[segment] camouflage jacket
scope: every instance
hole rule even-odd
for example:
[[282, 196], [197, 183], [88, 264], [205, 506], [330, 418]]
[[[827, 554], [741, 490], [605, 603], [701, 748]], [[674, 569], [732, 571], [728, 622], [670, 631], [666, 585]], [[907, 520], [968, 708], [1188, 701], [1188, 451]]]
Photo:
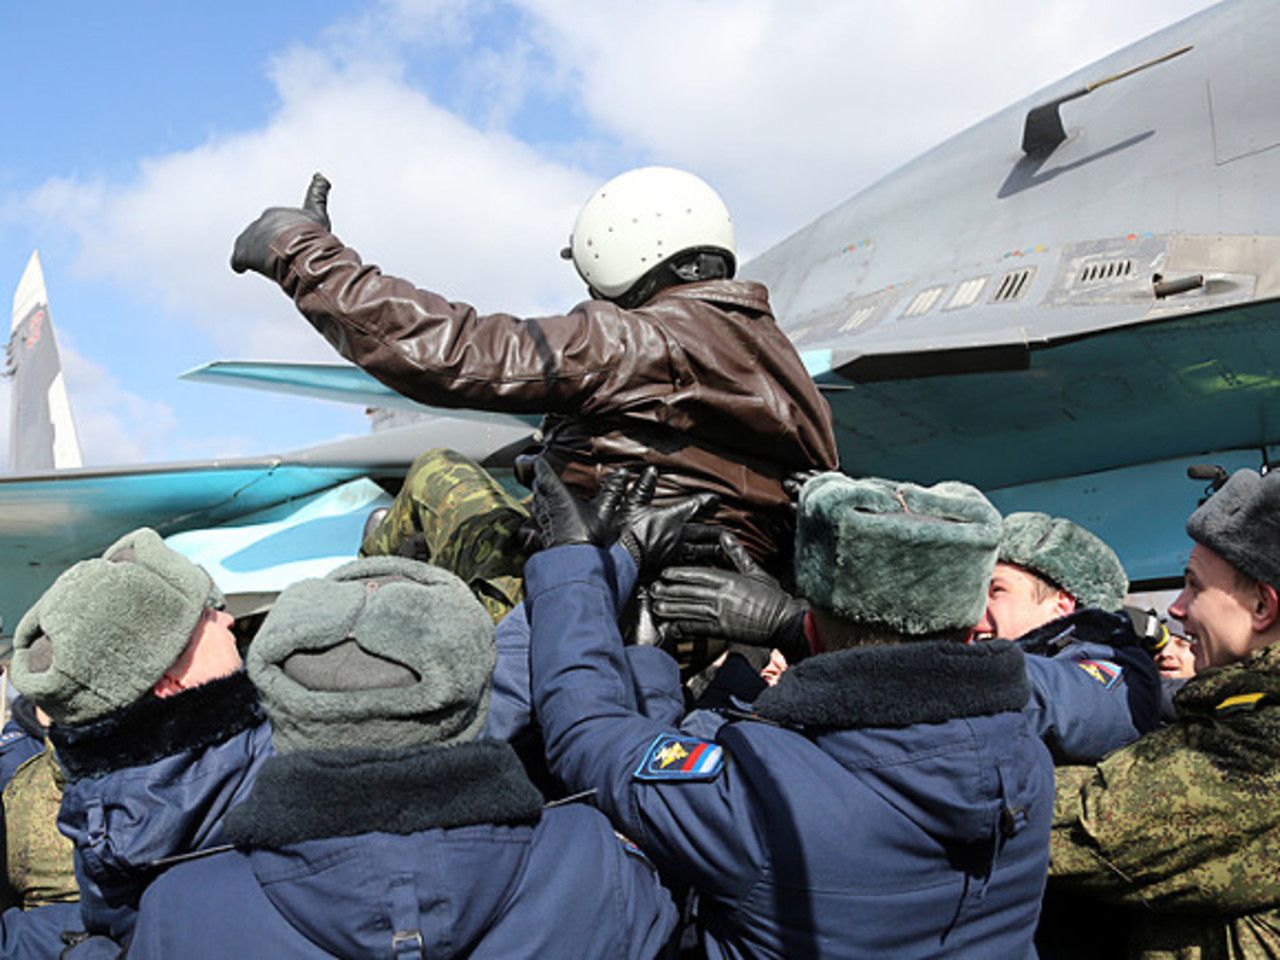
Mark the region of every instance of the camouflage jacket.
[[1186, 960], [1229, 958], [1280, 958], [1280, 645], [1274, 645], [1234, 665], [1207, 671], [1188, 682], [1176, 697], [1177, 721], [1108, 756], [1095, 767], [1059, 767], [1050, 868], [1055, 887], [1132, 907], [1129, 956]]
[[51, 747], [44, 749], [21, 765], [2, 794], [7, 838], [7, 865], [9, 880], [25, 909], [61, 902], [76, 902], [79, 897], [73, 864], [73, 843], [57, 830], [57, 820], [63, 792], [64, 776]]

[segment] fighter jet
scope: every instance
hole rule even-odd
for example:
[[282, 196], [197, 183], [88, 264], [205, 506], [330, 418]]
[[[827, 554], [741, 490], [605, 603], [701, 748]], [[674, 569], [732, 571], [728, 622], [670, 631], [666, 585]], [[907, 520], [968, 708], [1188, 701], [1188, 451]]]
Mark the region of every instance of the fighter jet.
[[[1280, 8], [1266, 0], [1229, 0], [1078, 71], [955, 136], [863, 191], [744, 266], [740, 274], [769, 285], [776, 313], [832, 404], [844, 471], [930, 482], [956, 478], [979, 485], [1002, 510], [1034, 509], [1073, 518], [1113, 544], [1139, 589], [1165, 588], [1180, 577], [1189, 547], [1181, 525], [1205, 491], [1185, 474], [1190, 461], [1267, 468], [1280, 442], [1280, 206], [1271, 196], [1280, 172]], [[7, 627], [61, 567], [106, 545], [117, 533], [147, 522], [167, 533], [232, 525], [273, 504], [293, 504], [356, 477], [387, 477], [427, 446], [453, 445], [497, 467], [527, 440], [533, 425], [485, 414], [462, 420], [451, 410], [450, 424], [421, 425], [397, 455], [371, 449], [393, 439], [375, 436], [280, 457], [138, 468], [127, 473], [78, 469], [0, 479], [0, 535], [10, 547], [0, 575], [0, 609]], [[341, 364], [267, 364], [219, 362], [187, 376], [378, 406], [417, 408], [358, 370]]]
[[1149, 590], [1180, 578], [1190, 546], [1182, 526], [1204, 491], [1185, 472], [1192, 461], [1265, 469], [1275, 457], [1280, 434], [1280, 79], [1280, 6], [1268, 0], [1234, 0], [1206, 10], [1060, 80], [939, 145], [831, 211], [748, 264], [742, 273], [769, 285], [776, 312], [832, 404], [844, 471], [932, 482], [956, 478], [976, 484], [1004, 511], [1031, 509], [1071, 517], [1116, 547], [1132, 579]]
[[[1280, 57], [1280, 6], [1268, 0], [1233, 0], [1176, 24], [1038, 91], [922, 155], [748, 263], [740, 274], [768, 284], [776, 314], [833, 406], [843, 471], [926, 482], [960, 478], [983, 488], [1003, 511], [1034, 509], [1073, 518], [1116, 547], [1138, 589], [1161, 589], [1180, 579], [1189, 547], [1182, 525], [1205, 490], [1185, 473], [1190, 461], [1267, 468], [1280, 438], [1280, 237]], [[369, 402], [396, 403], [381, 385], [352, 368], [259, 369], [250, 364], [214, 364], [190, 376]]]

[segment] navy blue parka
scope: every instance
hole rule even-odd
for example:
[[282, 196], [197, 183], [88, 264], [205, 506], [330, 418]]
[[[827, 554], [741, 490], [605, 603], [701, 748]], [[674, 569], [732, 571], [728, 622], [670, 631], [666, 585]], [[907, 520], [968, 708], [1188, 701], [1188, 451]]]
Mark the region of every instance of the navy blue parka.
[[1127, 615], [1095, 609], [1083, 609], [1032, 630], [1015, 642], [1025, 654], [1032, 695], [1027, 708], [1029, 717], [1059, 764], [1091, 764], [1160, 726], [1161, 680], [1153, 660], [1142, 646]]
[[304, 751], [268, 760], [250, 798], [232, 815], [229, 830], [239, 849], [178, 866], [152, 885], [143, 902], [129, 958], [319, 957], [400, 958], [650, 958], [660, 951], [674, 928], [677, 913], [652, 864], [589, 806], [574, 802], [547, 809], [508, 744], [485, 740], [450, 747], [430, 746], [398, 751], [364, 750]]
[[538, 553], [526, 565], [534, 699], [552, 770], [573, 790], [595, 789], [599, 807], [673, 879], [697, 888], [704, 941], [710, 957], [852, 957], [1033, 956], [1032, 940], [1045, 878], [1053, 789], [1051, 758], [1023, 713], [1029, 694], [1022, 654], [1006, 641], [977, 645], [922, 643], [819, 655], [794, 668], [756, 702], [759, 721], [727, 722], [707, 741], [640, 714], [614, 614], [634, 586], [635, 567], [623, 551], [575, 545]]
[[228, 811], [247, 795], [263, 761], [273, 753], [269, 726], [247, 675], [242, 671], [164, 699], [149, 696], [131, 706], [85, 724], [50, 727], [50, 736], [67, 776], [57, 827], [75, 843], [74, 864], [81, 897], [80, 909], [83, 929], [127, 944], [143, 891], [173, 858], [224, 844], [223, 821]]

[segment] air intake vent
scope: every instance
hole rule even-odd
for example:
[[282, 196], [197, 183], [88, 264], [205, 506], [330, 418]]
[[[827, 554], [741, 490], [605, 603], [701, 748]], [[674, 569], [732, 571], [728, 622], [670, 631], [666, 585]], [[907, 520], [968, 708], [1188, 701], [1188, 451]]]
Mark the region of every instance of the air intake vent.
[[1035, 272], [1035, 268], [1027, 268], [1006, 274], [1002, 277], [991, 302], [1006, 302], [1018, 299], [1028, 291], [1031, 285], [1030, 281]]
[[939, 300], [944, 289], [940, 286], [927, 289], [916, 295], [903, 313], [902, 317], [913, 317], [922, 315], [930, 310]]
[[877, 305], [875, 303], [856, 308], [845, 321], [841, 325], [839, 329], [843, 333], [858, 329], [874, 314]]
[[1091, 263], [1082, 269], [1079, 278], [1080, 284], [1090, 284], [1128, 277], [1134, 274], [1133, 259], [1118, 259], [1108, 261]]
[[963, 282], [959, 284], [946, 306], [946, 310], [959, 309], [973, 305], [981, 295], [987, 283], [987, 277], [978, 277]]

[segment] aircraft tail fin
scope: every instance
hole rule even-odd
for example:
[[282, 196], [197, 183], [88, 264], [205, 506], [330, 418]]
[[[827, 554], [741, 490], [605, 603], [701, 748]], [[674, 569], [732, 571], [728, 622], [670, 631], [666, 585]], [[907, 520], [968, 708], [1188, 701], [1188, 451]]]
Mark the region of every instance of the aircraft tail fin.
[[7, 374], [11, 379], [10, 422], [10, 467], [17, 472], [78, 467], [82, 465], [81, 450], [61, 367], [38, 252], [33, 252], [14, 294], [11, 333], [7, 348]]

